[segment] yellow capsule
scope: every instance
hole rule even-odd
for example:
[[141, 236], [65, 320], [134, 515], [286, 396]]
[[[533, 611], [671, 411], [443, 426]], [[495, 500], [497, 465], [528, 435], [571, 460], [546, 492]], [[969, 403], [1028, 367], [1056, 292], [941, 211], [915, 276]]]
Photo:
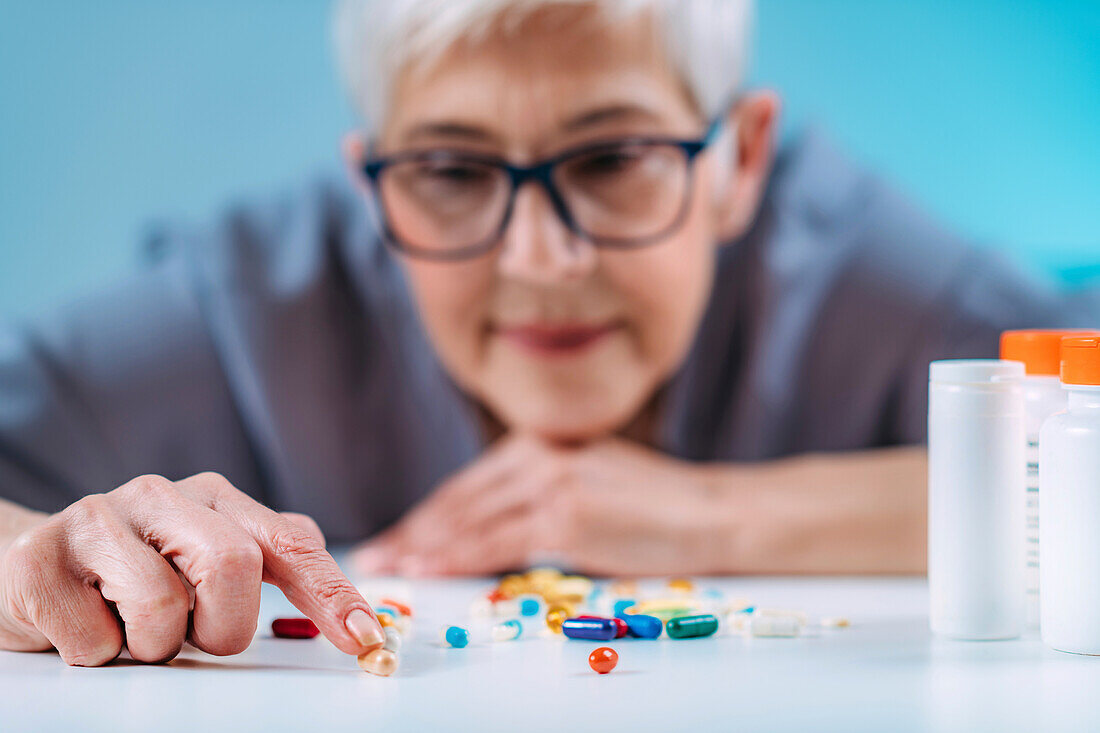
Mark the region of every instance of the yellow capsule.
[[628, 609], [628, 613], [642, 614], [655, 616], [665, 622], [672, 618], [680, 616], [689, 616], [695, 614], [698, 610], [696, 606], [680, 598], [670, 598], [668, 599], [656, 599], [640, 602]]
[[543, 587], [555, 583], [562, 577], [562, 573], [558, 569], [549, 567], [542, 567], [529, 570], [525, 575], [527, 582], [535, 587]]
[[667, 586], [669, 589], [675, 592], [689, 593], [694, 590], [694, 584], [690, 579], [681, 577], [669, 579]]
[[554, 634], [562, 634], [562, 627], [565, 620], [571, 617], [570, 611], [566, 608], [562, 606], [553, 606], [548, 609], [545, 619], [547, 626]]
[[567, 617], [572, 617], [576, 615], [578, 603], [574, 601], [570, 598], [566, 598], [561, 596], [551, 596], [545, 599], [549, 610], [556, 607], [562, 609], [567, 613]]
[[594, 586], [593, 581], [586, 577], [574, 575], [574, 576], [562, 576], [553, 587], [557, 595], [565, 597], [574, 597], [579, 598], [581, 602], [589, 596]]
[[524, 593], [528, 592], [529, 584], [527, 580], [521, 575], [512, 574], [504, 576], [499, 583], [497, 590], [506, 598], [513, 598]]
[[383, 648], [379, 648], [358, 656], [357, 660], [360, 667], [365, 671], [374, 675], [387, 677], [393, 674], [397, 670], [398, 664], [398, 659], [396, 654], [392, 651]]
[[616, 579], [609, 584], [608, 591], [612, 596], [627, 597], [636, 597], [638, 594], [638, 585], [636, 581], [629, 579]]

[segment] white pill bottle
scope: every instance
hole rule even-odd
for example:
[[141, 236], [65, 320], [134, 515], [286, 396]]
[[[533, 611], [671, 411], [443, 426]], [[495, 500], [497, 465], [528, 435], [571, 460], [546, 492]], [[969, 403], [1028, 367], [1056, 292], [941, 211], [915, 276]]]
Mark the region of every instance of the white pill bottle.
[[933, 633], [953, 638], [979, 640], [1005, 639], [1020, 636], [1024, 627], [1024, 602], [1026, 473], [1023, 381], [1025, 370], [1021, 362], [997, 360], [956, 360], [933, 362], [930, 367], [928, 442], [929, 476], [929, 559], [930, 623]]
[[1041, 429], [1040, 483], [1043, 506], [1040, 517], [1041, 585], [1041, 635], [1045, 643], [1056, 650], [1093, 655], [1100, 654], [1100, 337], [1063, 337], [1061, 349], [1062, 382], [1068, 395], [1068, 409], [1049, 418]]
[[1060, 349], [1063, 336], [1092, 335], [1087, 332], [1063, 330], [1014, 330], [1003, 332], [1000, 342], [1000, 359], [1024, 362], [1025, 368], [1024, 390], [1027, 476], [1026, 481], [1026, 528], [1025, 535], [1026, 555], [1025, 580], [1026, 594], [1025, 615], [1028, 628], [1038, 628], [1040, 611], [1039, 542], [1039, 517], [1041, 497], [1039, 491], [1040, 429], [1048, 417], [1066, 408], [1067, 398], [1060, 380]]

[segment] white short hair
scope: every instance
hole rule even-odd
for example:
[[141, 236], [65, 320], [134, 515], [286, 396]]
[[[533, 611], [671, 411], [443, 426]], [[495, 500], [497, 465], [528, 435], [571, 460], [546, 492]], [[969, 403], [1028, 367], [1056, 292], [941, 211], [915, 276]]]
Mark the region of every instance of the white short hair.
[[747, 58], [753, 0], [337, 0], [333, 16], [333, 31], [339, 68], [351, 99], [370, 129], [382, 120], [393, 78], [411, 62], [426, 63], [448, 50], [458, 41], [479, 39], [500, 19], [506, 19], [512, 28], [536, 10], [552, 5], [592, 5], [609, 24], [642, 12], [651, 13], [673, 66], [681, 75], [704, 115], [718, 114], [742, 80]]

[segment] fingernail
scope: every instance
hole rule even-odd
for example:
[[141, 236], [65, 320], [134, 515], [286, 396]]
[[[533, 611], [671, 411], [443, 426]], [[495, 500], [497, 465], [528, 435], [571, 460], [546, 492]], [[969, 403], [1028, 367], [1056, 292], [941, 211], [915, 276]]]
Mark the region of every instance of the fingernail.
[[383, 646], [385, 642], [385, 634], [377, 620], [362, 609], [356, 609], [349, 613], [345, 621], [345, 626], [350, 634], [354, 637], [368, 650]]

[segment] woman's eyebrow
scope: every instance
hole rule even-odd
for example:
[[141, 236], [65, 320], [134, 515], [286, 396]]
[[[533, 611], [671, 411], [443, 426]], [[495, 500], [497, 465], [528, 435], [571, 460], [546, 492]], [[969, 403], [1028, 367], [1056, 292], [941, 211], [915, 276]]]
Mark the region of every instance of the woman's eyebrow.
[[400, 136], [403, 142], [408, 143], [424, 138], [452, 138], [474, 142], [496, 142], [498, 136], [486, 129], [472, 124], [450, 121], [440, 121], [438, 122], [428, 122], [417, 124], [406, 131]]
[[645, 107], [628, 103], [619, 103], [585, 111], [570, 118], [561, 125], [562, 131], [573, 132], [603, 123], [612, 122], [635, 121], [658, 122], [664, 121], [660, 115]]

